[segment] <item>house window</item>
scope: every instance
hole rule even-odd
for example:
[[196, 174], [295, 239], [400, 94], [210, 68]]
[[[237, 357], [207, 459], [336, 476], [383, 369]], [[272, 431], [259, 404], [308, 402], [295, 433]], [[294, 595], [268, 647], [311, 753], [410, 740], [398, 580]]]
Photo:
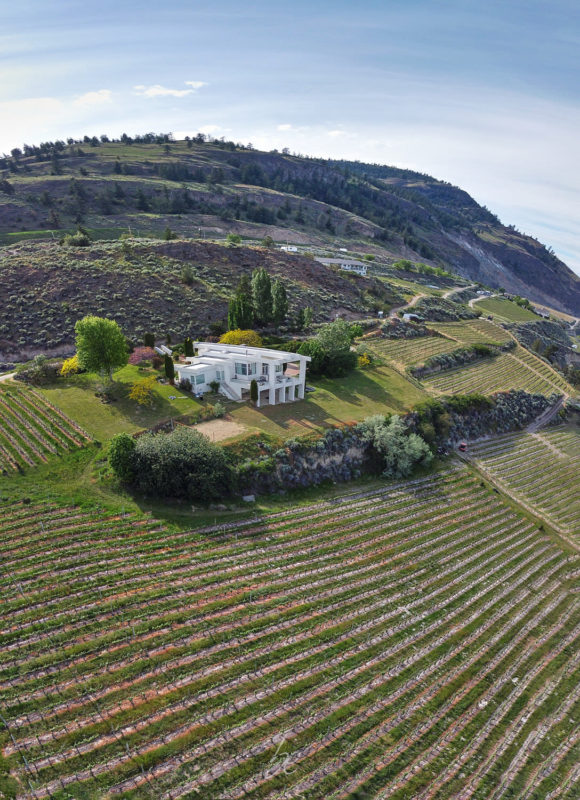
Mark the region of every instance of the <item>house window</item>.
[[277, 364], [275, 367], [276, 374], [277, 373], [282, 373], [283, 371], [283, 364]]
[[200, 385], [205, 383], [205, 375], [203, 374], [199, 374], [195, 376], [195, 383], [196, 385]]
[[224, 370], [218, 369], [216, 371], [216, 380], [221, 381], [225, 380], [225, 374]]
[[255, 375], [257, 372], [257, 364], [258, 363], [254, 362], [248, 364], [248, 375]]
[[262, 367], [262, 375], [267, 376], [268, 376], [268, 364], [263, 364]]
[[235, 362], [235, 374], [238, 375], [244, 375], [244, 376], [248, 374], [247, 369], [247, 364], [239, 362]]

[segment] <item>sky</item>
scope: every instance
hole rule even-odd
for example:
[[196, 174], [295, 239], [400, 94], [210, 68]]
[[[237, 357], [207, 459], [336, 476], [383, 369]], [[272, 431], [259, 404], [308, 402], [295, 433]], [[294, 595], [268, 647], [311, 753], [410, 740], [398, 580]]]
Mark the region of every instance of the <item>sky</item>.
[[382, 163], [418, 170], [460, 186], [508, 223], [549, 245], [580, 275], [580, 3], [576, 0], [329, 0], [164, 1], [105, 0], [92, 4], [68, 0], [3, 0], [0, 33], [0, 150], [71, 136], [172, 131], [177, 138], [198, 131], [268, 149], [288, 147], [295, 153]]

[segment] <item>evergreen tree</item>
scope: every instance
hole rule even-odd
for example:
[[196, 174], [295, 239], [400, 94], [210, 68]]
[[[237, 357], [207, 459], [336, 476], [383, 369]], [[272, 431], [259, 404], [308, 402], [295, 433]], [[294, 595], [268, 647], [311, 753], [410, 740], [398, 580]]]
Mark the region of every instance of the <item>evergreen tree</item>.
[[272, 290], [270, 277], [264, 268], [259, 268], [253, 271], [252, 278], [252, 292], [254, 311], [257, 320], [263, 324], [266, 324], [272, 320]]
[[272, 311], [273, 319], [276, 324], [279, 324], [284, 321], [288, 312], [288, 303], [286, 290], [283, 284], [278, 280], [274, 280], [272, 284]]
[[250, 384], [250, 398], [254, 406], [258, 401], [259, 394], [257, 381], [253, 378]]
[[239, 296], [243, 295], [252, 303], [252, 286], [250, 277], [247, 273], [243, 273], [240, 278], [236, 293]]
[[149, 332], [145, 333], [143, 338], [143, 342], [145, 346], [153, 348], [155, 344], [155, 338], [153, 333]]
[[301, 331], [305, 328], [304, 315], [304, 310], [302, 307], [297, 310], [295, 318], [294, 326], [297, 331]]
[[236, 294], [230, 301], [228, 309], [228, 330], [244, 329], [243, 330], [251, 329], [254, 321], [254, 310], [250, 299], [244, 294]]
[[194, 357], [194, 351], [192, 339], [190, 337], [186, 337], [184, 341], [184, 353], [185, 357]]
[[165, 354], [164, 359], [164, 364], [165, 374], [169, 381], [172, 386], [174, 382], [175, 371], [173, 359], [169, 354]]
[[136, 199], [136, 205], [138, 210], [146, 212], [150, 210], [149, 202], [146, 196], [140, 187], [137, 192]]

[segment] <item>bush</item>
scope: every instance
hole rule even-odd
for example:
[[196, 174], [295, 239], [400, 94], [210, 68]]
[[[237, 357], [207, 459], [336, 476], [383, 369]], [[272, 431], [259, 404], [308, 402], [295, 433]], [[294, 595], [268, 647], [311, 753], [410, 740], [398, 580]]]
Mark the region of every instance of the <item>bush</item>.
[[60, 243], [66, 246], [75, 247], [87, 247], [91, 244], [91, 240], [87, 232], [79, 228], [75, 234], [66, 234], [60, 241]]
[[398, 479], [408, 477], [416, 466], [421, 464], [425, 465], [430, 463], [433, 457], [429, 447], [422, 437], [415, 433], [411, 433], [401, 418], [397, 414], [389, 418], [380, 415], [376, 415], [363, 421], [360, 426], [363, 440], [369, 442], [375, 452], [381, 457], [383, 466], [383, 473], [385, 477]]
[[192, 385], [190, 380], [186, 378], [181, 378], [178, 385], [180, 390], [184, 391], [188, 391], [188, 392], [192, 390]]
[[152, 375], [133, 383], [129, 394], [129, 398], [135, 401], [140, 405], [151, 405], [153, 402], [153, 390], [156, 383], [156, 377]]
[[351, 350], [352, 334], [352, 327], [344, 320], [339, 320], [322, 326], [316, 336], [302, 344], [298, 350], [298, 354], [310, 356], [311, 361], [308, 367], [310, 375], [324, 375], [328, 377], [340, 377], [355, 368], [357, 364], [357, 354]]
[[184, 498], [190, 500], [202, 500], [219, 498], [231, 491], [232, 477], [223, 449], [218, 445], [213, 444], [203, 435], [186, 427], [180, 426], [170, 433], [146, 434], [137, 440], [135, 449], [134, 462], [135, 475], [133, 483], [139, 491], [161, 497]]
[[254, 330], [244, 330], [236, 329], [223, 334], [218, 341], [221, 343], [233, 345], [246, 345], [252, 347], [262, 347], [262, 339]]
[[116, 434], [112, 439], [109, 450], [109, 463], [114, 472], [120, 480], [126, 483], [130, 483], [133, 479], [134, 475], [134, 466], [135, 440], [126, 433]]
[[148, 362], [152, 362], [157, 355], [154, 349], [150, 347], [140, 346], [142, 347], [136, 347], [129, 357], [128, 363], [134, 365], [139, 365]]
[[45, 355], [38, 355], [33, 360], [31, 365], [17, 373], [15, 378], [29, 384], [38, 386], [47, 384], [56, 379], [57, 374], [60, 370], [62, 365], [50, 364]]
[[76, 374], [80, 371], [80, 367], [77, 354], [76, 355], [64, 361], [60, 370], [60, 375], [63, 377], [67, 377], [71, 375]]
[[226, 408], [224, 404], [219, 401], [213, 405], [213, 414], [214, 418], [222, 418], [226, 413]]

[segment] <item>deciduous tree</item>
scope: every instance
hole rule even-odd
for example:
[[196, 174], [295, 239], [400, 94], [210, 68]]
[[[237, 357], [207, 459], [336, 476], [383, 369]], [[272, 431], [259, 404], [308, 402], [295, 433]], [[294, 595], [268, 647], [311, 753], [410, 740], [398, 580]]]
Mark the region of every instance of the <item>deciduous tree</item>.
[[90, 372], [97, 372], [111, 380], [113, 370], [126, 365], [128, 360], [128, 354], [125, 338], [118, 324], [113, 320], [90, 315], [78, 321], [75, 326], [77, 356], [81, 367]]

